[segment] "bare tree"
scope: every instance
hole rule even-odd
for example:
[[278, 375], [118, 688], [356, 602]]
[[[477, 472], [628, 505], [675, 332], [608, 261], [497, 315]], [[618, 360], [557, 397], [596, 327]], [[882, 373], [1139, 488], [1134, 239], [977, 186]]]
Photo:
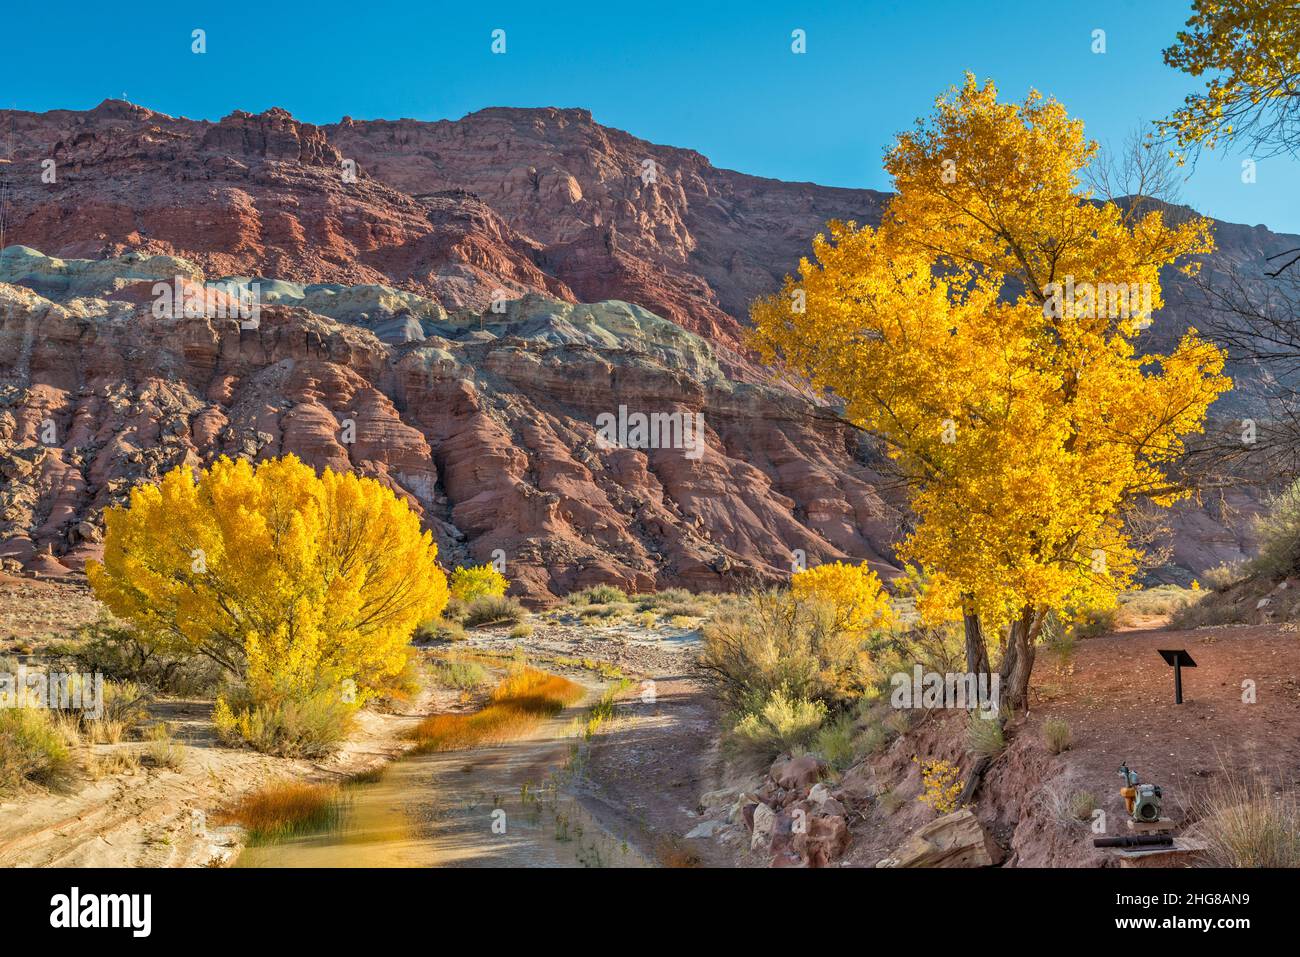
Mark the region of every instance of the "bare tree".
[[1140, 124], [1126, 135], [1118, 145], [1103, 144], [1087, 169], [1085, 183], [1098, 199], [1115, 203], [1125, 208], [1127, 217], [1137, 216], [1155, 204], [1171, 207], [1181, 204], [1183, 183], [1186, 177], [1173, 158], [1144, 132], [1144, 124]]

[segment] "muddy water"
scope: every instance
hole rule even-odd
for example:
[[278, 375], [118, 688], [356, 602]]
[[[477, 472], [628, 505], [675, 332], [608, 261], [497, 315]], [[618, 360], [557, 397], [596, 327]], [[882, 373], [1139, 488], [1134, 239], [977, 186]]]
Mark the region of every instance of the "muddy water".
[[410, 756], [389, 766], [378, 782], [349, 787], [347, 807], [338, 830], [268, 846], [245, 848], [235, 866], [243, 867], [493, 867], [647, 866], [635, 851], [603, 829], [562, 789], [581, 763], [583, 747], [573, 728], [577, 710], [571, 709], [544, 725], [539, 734], [527, 740], [471, 750]]

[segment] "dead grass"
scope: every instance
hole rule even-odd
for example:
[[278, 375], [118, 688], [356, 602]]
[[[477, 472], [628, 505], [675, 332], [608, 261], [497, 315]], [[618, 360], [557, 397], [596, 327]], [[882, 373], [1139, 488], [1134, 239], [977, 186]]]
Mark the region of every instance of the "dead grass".
[[1072, 734], [1067, 722], [1057, 718], [1052, 718], [1044, 722], [1043, 729], [1044, 742], [1049, 752], [1055, 756], [1072, 747]]
[[141, 757], [139, 751], [129, 746], [115, 748], [103, 754], [89, 756], [86, 765], [86, 770], [91, 779], [98, 780], [118, 775], [135, 773], [141, 767]]
[[1223, 782], [1201, 795], [1193, 807], [1198, 820], [1192, 831], [1206, 843], [1205, 857], [1210, 866], [1246, 868], [1292, 868], [1300, 866], [1300, 809], [1294, 792], [1276, 790], [1263, 783], [1237, 775], [1228, 775]]
[[562, 677], [524, 666], [510, 674], [494, 688], [486, 705], [478, 711], [468, 714], [437, 714], [424, 719], [413, 732], [418, 751], [448, 751], [477, 746], [503, 743], [525, 736], [545, 719], [559, 713], [564, 707], [580, 700], [586, 694], [581, 686]]
[[336, 786], [293, 781], [270, 785], [248, 795], [220, 814], [222, 823], [238, 823], [247, 830], [249, 845], [272, 843], [298, 835], [320, 832], [335, 826], [342, 812], [341, 793]]
[[184, 765], [187, 752], [186, 746], [174, 738], [165, 722], [158, 722], [145, 733], [146, 744], [144, 756], [152, 767], [178, 770]]

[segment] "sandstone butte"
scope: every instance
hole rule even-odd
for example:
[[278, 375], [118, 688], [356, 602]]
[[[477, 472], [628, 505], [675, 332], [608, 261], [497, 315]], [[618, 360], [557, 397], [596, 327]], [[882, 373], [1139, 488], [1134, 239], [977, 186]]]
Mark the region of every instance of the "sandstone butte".
[[[517, 593], [539, 601], [600, 581], [635, 588], [727, 589], [785, 578], [797, 549], [810, 562], [867, 559], [888, 575], [905, 515], [877, 449], [828, 405], [756, 364], [743, 345], [748, 303], [776, 287], [828, 219], [876, 222], [886, 194], [778, 181], [715, 168], [697, 152], [656, 145], [599, 124], [584, 110], [493, 108], [453, 121], [352, 121], [317, 128], [277, 109], [210, 122], [174, 118], [117, 100], [88, 111], [0, 112], [0, 127], [15, 147], [0, 169], [8, 193], [0, 277], [0, 564], [54, 576], [79, 571], [101, 546], [103, 512], [137, 482], [227, 453], [261, 457], [293, 452], [317, 467], [354, 468], [402, 493], [436, 535], [446, 564], [486, 561], [501, 548]], [[1175, 512], [1170, 575], [1187, 577], [1243, 551], [1230, 512], [1255, 506], [1243, 492]], [[699, 460], [674, 449], [603, 448], [595, 420], [621, 406], [645, 412], [703, 412], [708, 446]], [[262, 305], [256, 329], [219, 316], [155, 316], [157, 282], [206, 291], [210, 302], [256, 281]], [[1219, 223], [1217, 257], [1248, 264], [1290, 241], [1263, 228]], [[1195, 294], [1173, 277], [1151, 341], [1162, 346], [1197, 317]], [[55, 182], [42, 182], [46, 159], [54, 159]], [[355, 423], [355, 442], [341, 441], [347, 419]]]

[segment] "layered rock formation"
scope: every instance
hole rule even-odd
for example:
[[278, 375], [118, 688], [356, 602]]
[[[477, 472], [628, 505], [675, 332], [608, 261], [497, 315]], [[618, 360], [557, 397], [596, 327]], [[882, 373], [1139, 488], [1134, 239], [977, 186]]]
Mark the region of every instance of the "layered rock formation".
[[278, 108], [259, 115], [236, 112], [216, 124], [174, 118], [118, 101], [108, 101], [92, 111], [3, 112], [0, 123], [12, 132], [15, 150], [5, 175], [9, 189], [6, 244], [24, 244], [64, 258], [103, 258], [128, 250], [183, 257], [213, 275], [250, 274], [303, 282], [385, 283], [428, 295], [449, 306], [485, 306], [496, 288], [514, 294], [536, 290], [572, 300], [571, 290], [536, 265], [540, 244], [514, 233], [486, 203], [460, 192], [413, 197], [383, 184], [346, 162], [318, 127], [300, 123]]
[[344, 121], [324, 128], [332, 143], [382, 181], [416, 195], [438, 188], [459, 187], [483, 198], [518, 231], [543, 243], [545, 267], [584, 299], [619, 298], [637, 302], [712, 339], [735, 343], [752, 300], [771, 292], [807, 252], [810, 239], [832, 218], [877, 223], [886, 195], [875, 191], [839, 189], [767, 179], [715, 168], [696, 151], [657, 145], [594, 122], [587, 110], [491, 108], [454, 121]]
[[[236, 318], [155, 314], [154, 283], [169, 291], [177, 276], [202, 285], [200, 268], [181, 259], [129, 253], [111, 261], [53, 260], [25, 247], [10, 247], [0, 263], [0, 452], [0, 557], [47, 574], [79, 569], [98, 552], [102, 510], [125, 499], [129, 487], [179, 465], [201, 465], [222, 454], [257, 458], [292, 452], [318, 468], [351, 469], [376, 478], [402, 495], [438, 535], [446, 562], [486, 561], [500, 548], [518, 592], [540, 599], [606, 580], [639, 590], [677, 585], [710, 590], [780, 579], [799, 549], [812, 562], [852, 557], [883, 562], [898, 531], [899, 513], [877, 491], [880, 480], [857, 433], [803, 399], [777, 387], [728, 379], [709, 342], [637, 306], [620, 302], [574, 305], [533, 294], [511, 302], [507, 310], [449, 319], [436, 303], [383, 286], [311, 288], [271, 281], [254, 328]], [[639, 448], [601, 441], [596, 424], [621, 409], [648, 414], [702, 413], [705, 439], [698, 458], [682, 447]]]
[[[745, 354], [741, 337], [749, 301], [774, 289], [829, 218], [877, 221], [884, 194], [762, 179], [716, 168], [694, 151], [660, 146], [597, 124], [584, 110], [488, 109], [455, 121], [344, 121], [324, 128], [298, 122], [282, 110], [233, 114], [216, 123], [174, 118], [117, 100], [88, 111], [0, 112], [13, 153], [0, 163], [4, 198], [0, 237], [5, 253], [0, 366], [0, 540], [9, 559], [51, 571], [77, 566], [94, 549], [98, 516], [132, 482], [221, 453], [263, 455], [292, 450], [317, 465], [358, 468], [402, 490], [441, 535], [451, 561], [504, 549], [524, 592], [540, 597], [591, 581], [710, 587], [783, 574], [794, 548], [809, 558], [888, 558], [898, 502], [884, 502], [859, 438], [827, 412], [774, 380]], [[1184, 579], [1249, 547], [1238, 511], [1255, 507], [1249, 495], [1179, 509], [1172, 545]], [[641, 413], [704, 412], [708, 451], [697, 461], [676, 450], [602, 449], [595, 444], [594, 422], [622, 406]], [[263, 324], [255, 330], [222, 318], [174, 319], [152, 315], [158, 280], [204, 293], [208, 317], [256, 286]], [[1219, 224], [1214, 270], [1230, 264], [1260, 273], [1265, 256], [1300, 243], [1262, 228]], [[1156, 349], [1177, 338], [1203, 307], [1193, 287], [1171, 274], [1164, 309], [1147, 337]], [[1249, 414], [1249, 389], [1229, 396], [1232, 414]], [[357, 442], [339, 441], [344, 419], [357, 423]], [[1255, 370], [1233, 368], [1240, 388]]]

